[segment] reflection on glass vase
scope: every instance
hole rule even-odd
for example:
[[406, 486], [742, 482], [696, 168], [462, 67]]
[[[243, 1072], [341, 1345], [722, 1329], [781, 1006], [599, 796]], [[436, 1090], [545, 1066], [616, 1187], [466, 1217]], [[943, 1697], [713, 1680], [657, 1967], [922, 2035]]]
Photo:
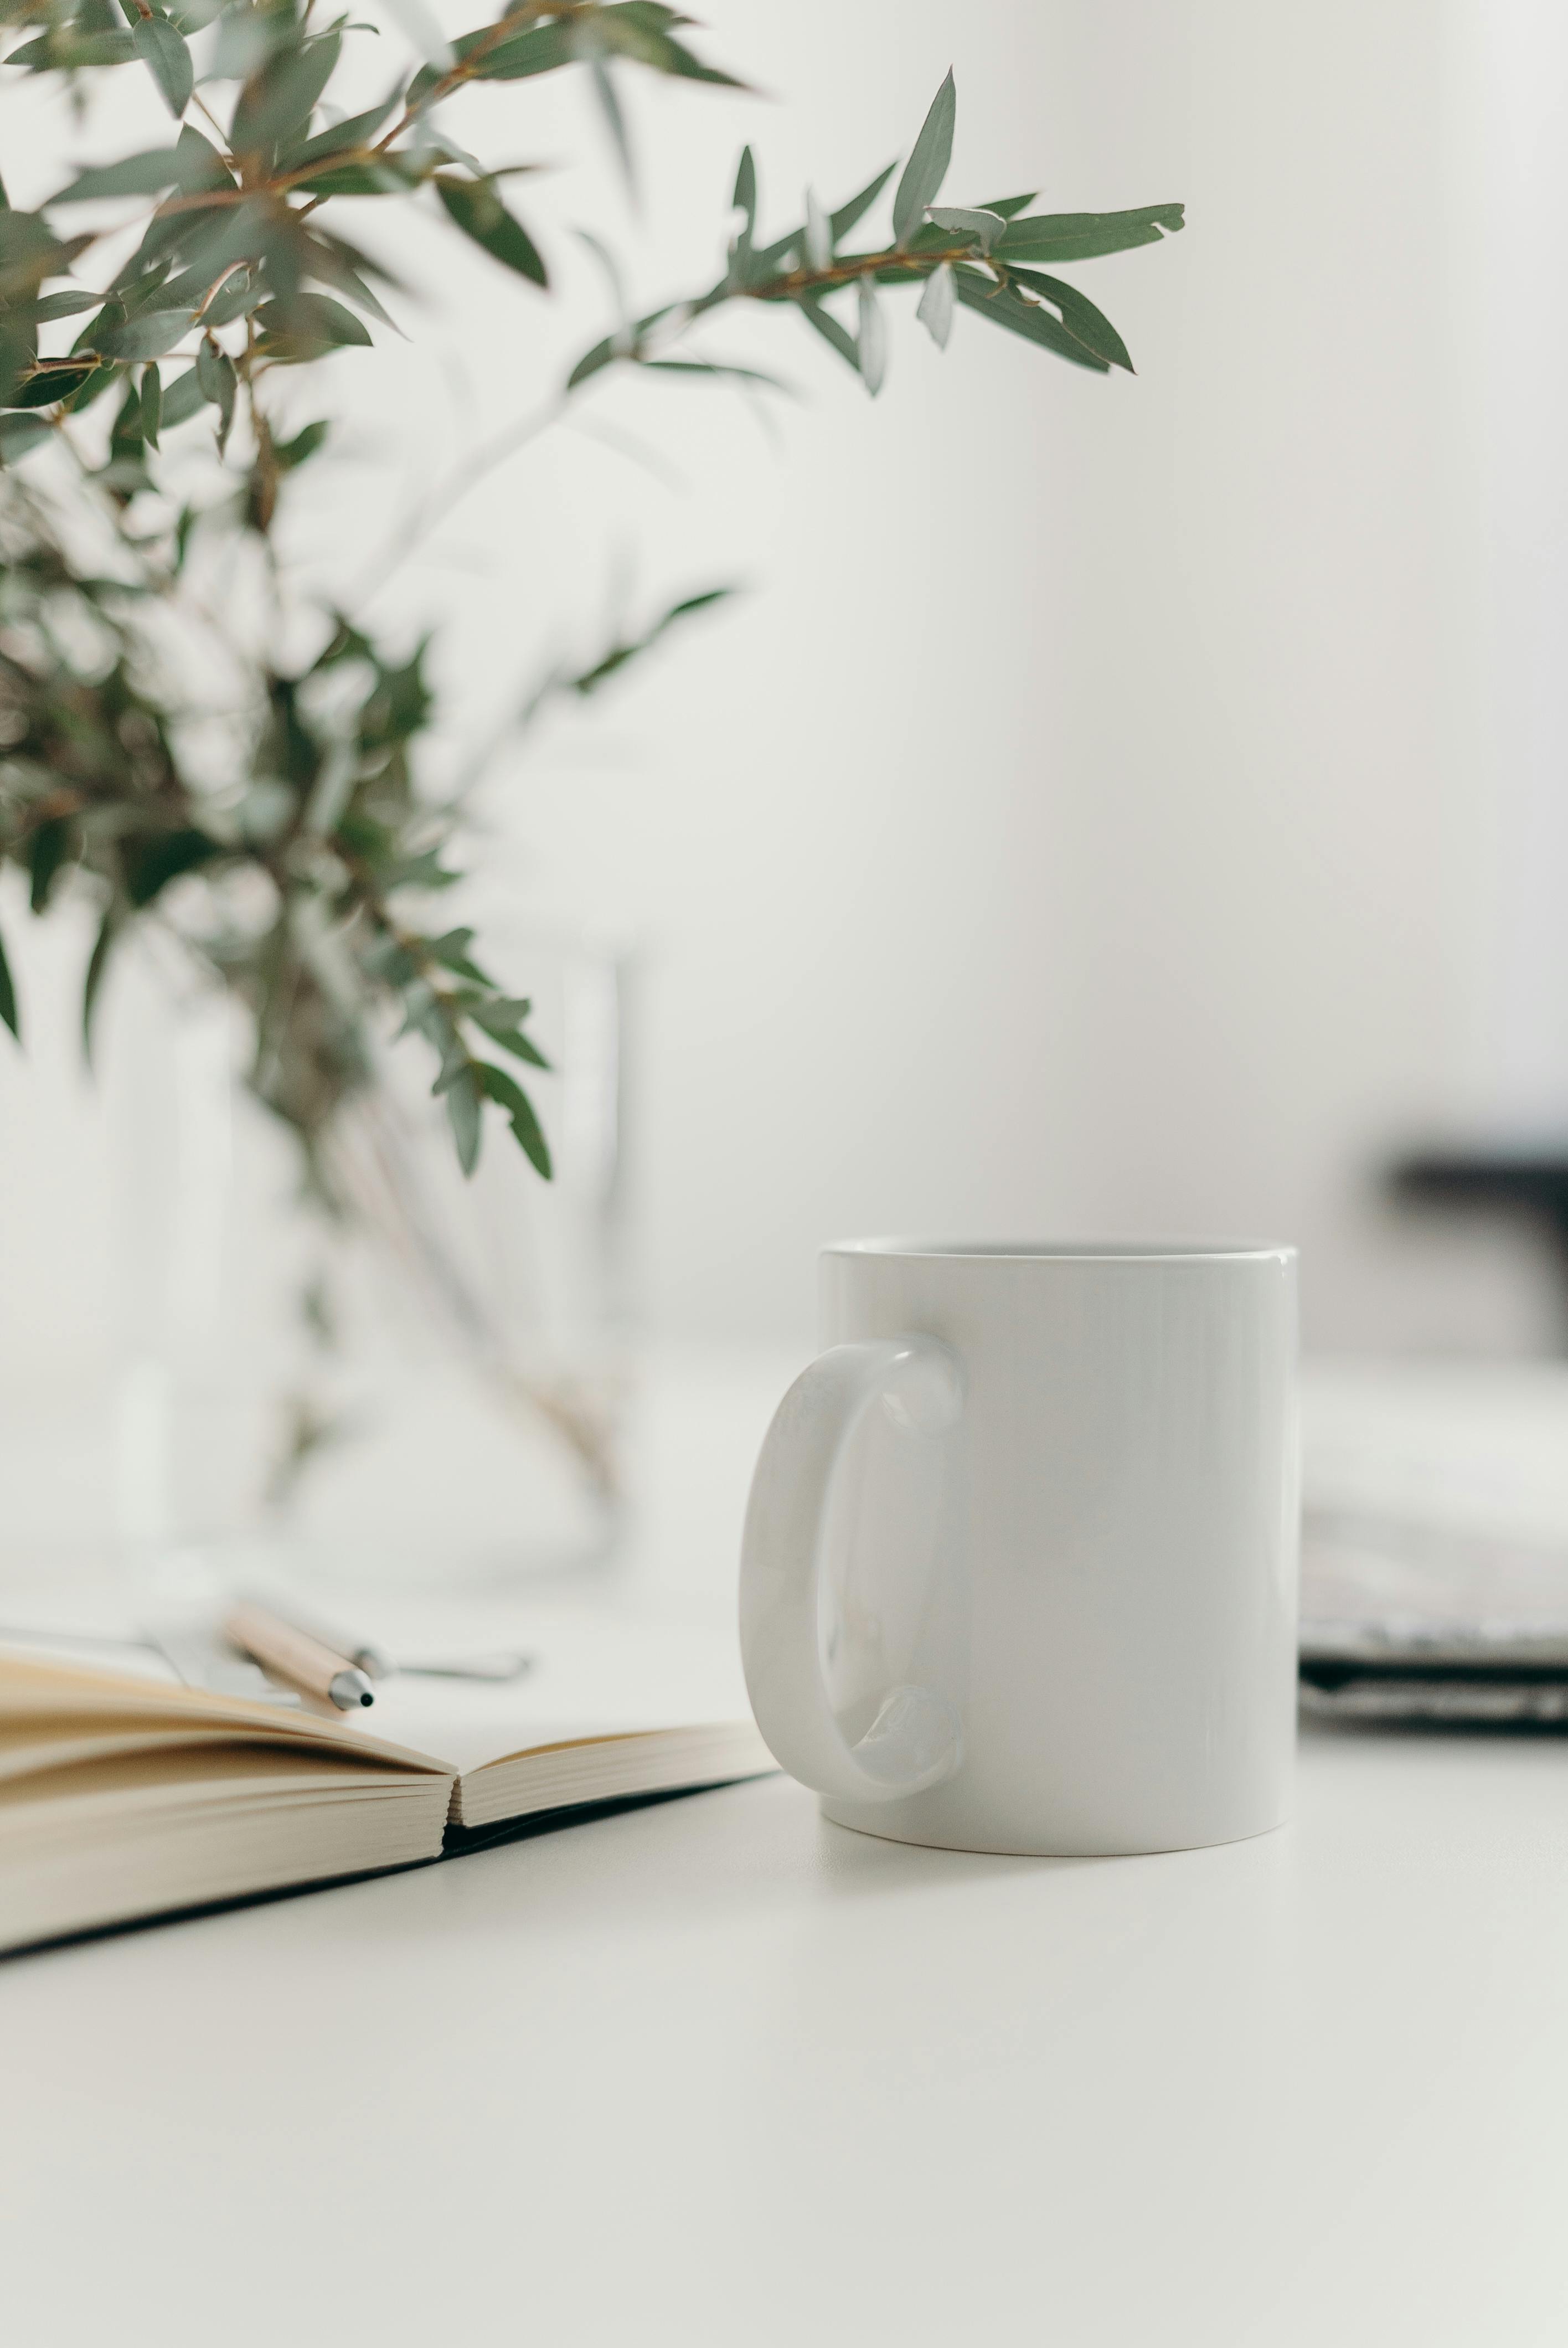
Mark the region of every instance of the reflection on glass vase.
[[[466, 1179], [459, 1169], [443, 1103], [430, 1097], [428, 1056], [404, 1045], [383, 1053], [378, 1080], [342, 1117], [328, 1158], [331, 1179], [352, 1210], [343, 1256], [345, 1317], [370, 1365], [374, 1422], [302, 1475], [299, 1519], [312, 1548], [376, 1572], [499, 1574], [587, 1562], [613, 1548], [624, 1509], [623, 1444], [630, 1386], [624, 1140], [628, 967], [623, 958], [561, 938], [499, 935], [491, 929], [491, 956], [535, 1006], [528, 1028], [551, 1064], [549, 1073], [525, 1072], [552, 1148], [554, 1179], [543, 1184], [497, 1115], [487, 1122], [478, 1168]], [[387, 1526], [385, 1544], [366, 1544], [360, 1534], [375, 1519]]]
[[552, 1067], [528, 1078], [556, 1161], [552, 1183], [538, 1180], [498, 1117], [488, 1122], [478, 1169], [465, 1181], [419, 1041], [382, 1048], [376, 1083], [343, 1112], [324, 1158], [339, 1215], [303, 1202], [291, 1140], [235, 1084], [244, 1042], [223, 1003], [187, 994], [178, 1017], [122, 1003], [107, 1054], [122, 1333], [117, 1419], [117, 1494], [121, 1539], [163, 1587], [240, 1576], [256, 1562], [435, 1583], [582, 1565], [612, 1550], [625, 1513], [622, 1449], [630, 1392], [623, 1144], [627, 968], [624, 959], [571, 941], [528, 936], [501, 941], [495, 958], [536, 1004], [531, 1028]]

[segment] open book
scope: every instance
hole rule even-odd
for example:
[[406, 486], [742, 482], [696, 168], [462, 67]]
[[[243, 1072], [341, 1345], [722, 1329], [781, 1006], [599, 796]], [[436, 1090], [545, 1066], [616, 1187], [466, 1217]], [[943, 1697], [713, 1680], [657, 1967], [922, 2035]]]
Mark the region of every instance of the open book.
[[585, 1623], [552, 1631], [538, 1673], [513, 1688], [393, 1679], [380, 1684], [374, 1711], [345, 1717], [210, 1694], [128, 1672], [95, 1670], [16, 1649], [0, 1649], [0, 1950], [149, 1916], [417, 1863], [475, 1847], [539, 1814], [733, 1781], [775, 1766], [728, 1683], [690, 1636]]

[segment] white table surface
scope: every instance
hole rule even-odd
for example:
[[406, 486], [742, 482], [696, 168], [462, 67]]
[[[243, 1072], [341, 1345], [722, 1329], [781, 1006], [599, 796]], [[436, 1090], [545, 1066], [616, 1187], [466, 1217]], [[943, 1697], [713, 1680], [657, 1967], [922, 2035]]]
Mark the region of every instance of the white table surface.
[[1568, 1743], [1317, 1732], [1304, 1738], [1296, 1821], [1280, 1834], [1214, 1851], [1114, 1861], [1031, 1861], [912, 1849], [827, 1826], [797, 1787], [774, 1778], [574, 1828], [420, 1871], [0, 1964], [0, 2333], [18, 2348], [337, 2341], [767, 2348], [815, 2342], [1363, 2348], [1561, 2348], [1568, 2316]]

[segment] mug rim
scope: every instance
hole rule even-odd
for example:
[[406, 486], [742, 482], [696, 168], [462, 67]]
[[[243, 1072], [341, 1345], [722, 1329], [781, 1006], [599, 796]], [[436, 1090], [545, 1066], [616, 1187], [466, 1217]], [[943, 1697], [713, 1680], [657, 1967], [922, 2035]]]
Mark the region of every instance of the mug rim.
[[1298, 1250], [1290, 1242], [1170, 1239], [1137, 1240], [952, 1241], [900, 1236], [876, 1236], [836, 1241], [822, 1246], [822, 1256], [978, 1262], [1085, 1263], [1279, 1261], [1296, 1261]]

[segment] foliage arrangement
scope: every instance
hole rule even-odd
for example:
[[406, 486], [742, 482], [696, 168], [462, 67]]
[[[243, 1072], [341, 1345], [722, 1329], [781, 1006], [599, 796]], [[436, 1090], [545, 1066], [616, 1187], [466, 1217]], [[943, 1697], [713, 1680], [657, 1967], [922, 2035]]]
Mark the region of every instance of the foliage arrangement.
[[[326, 418], [284, 428], [280, 401], [292, 378], [374, 341], [400, 289], [387, 263], [342, 229], [345, 209], [374, 240], [389, 206], [414, 203], [490, 256], [527, 301], [550, 291], [550, 267], [507, 184], [531, 167], [482, 163], [446, 128], [469, 90], [579, 68], [590, 77], [630, 177], [620, 78], [628, 71], [740, 88], [689, 44], [690, 21], [655, 0], [523, 0], [448, 45], [416, 0], [381, 0], [410, 61], [376, 104], [347, 111], [339, 98], [376, 26], [315, 19], [311, 0], [0, 0], [13, 37], [0, 77], [62, 77], [84, 108], [103, 74], [149, 74], [176, 128], [165, 143], [77, 171], [31, 211], [0, 201], [0, 860], [23, 868], [35, 914], [76, 891], [92, 895], [98, 924], [84, 982], [84, 1033], [117, 946], [138, 923], [160, 922], [251, 1017], [253, 1092], [294, 1131], [320, 1183], [323, 1139], [343, 1102], [374, 1079], [374, 1039], [396, 1026], [428, 1045], [464, 1169], [477, 1162], [486, 1102], [496, 1106], [542, 1176], [549, 1152], [521, 1071], [545, 1065], [528, 1031], [529, 1006], [491, 979], [466, 928], [443, 928], [430, 909], [451, 881], [461, 807], [422, 788], [416, 757], [436, 716], [422, 647], [399, 653], [341, 611], [319, 613], [310, 658], [289, 657], [302, 616], [275, 543], [280, 510], [330, 439]], [[766, 380], [692, 350], [688, 330], [728, 304], [792, 308], [875, 395], [888, 364], [883, 293], [916, 290], [919, 320], [946, 346], [958, 306], [1059, 357], [1100, 373], [1132, 366], [1122, 338], [1096, 305], [1049, 268], [1157, 242], [1184, 224], [1179, 203], [1096, 215], [1039, 212], [1032, 195], [943, 206], [956, 108], [949, 74], [910, 152], [833, 211], [807, 196], [804, 219], [783, 233], [762, 232], [752, 151], [741, 156], [723, 269], [694, 295], [619, 319], [569, 371], [563, 406], [609, 368]], [[589, 693], [713, 590], [552, 690]], [[20, 1037], [16, 995], [0, 944], [0, 1018]], [[850, 242], [891, 184], [890, 231]], [[235, 564], [249, 564], [253, 593], [234, 592]], [[178, 489], [166, 454], [183, 434]]]

